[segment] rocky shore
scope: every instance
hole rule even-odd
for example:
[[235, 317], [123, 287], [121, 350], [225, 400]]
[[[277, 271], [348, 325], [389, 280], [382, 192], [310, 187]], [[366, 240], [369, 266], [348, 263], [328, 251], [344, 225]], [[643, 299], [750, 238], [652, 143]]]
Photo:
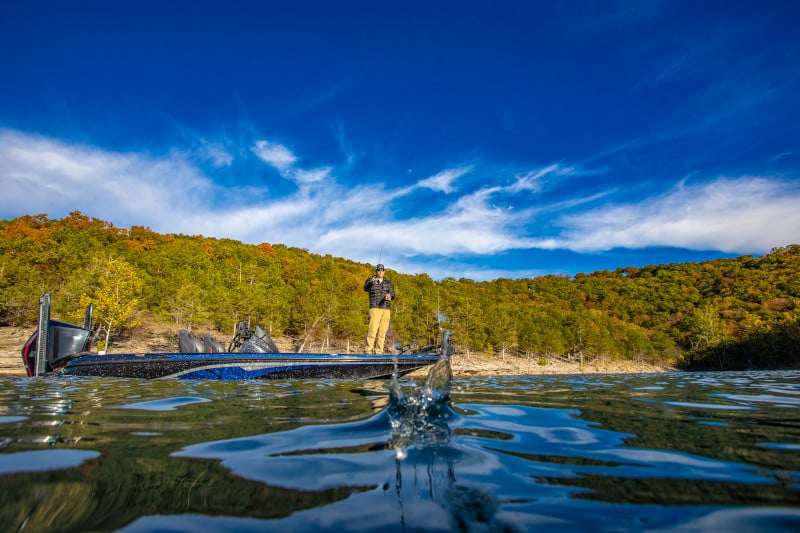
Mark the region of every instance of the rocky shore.
[[[491, 357], [477, 353], [466, 353], [457, 351], [452, 360], [453, 376], [531, 375], [548, 374], [646, 373], [674, 371], [674, 368], [630, 361], [615, 361], [608, 359], [598, 359], [588, 364], [564, 361], [556, 358], [542, 359], [495, 355]], [[177, 351], [176, 331], [171, 331], [167, 328], [142, 327], [136, 330], [130, 338], [122, 340], [110, 347], [112, 352]], [[21, 348], [34, 329], [28, 328], [0, 327], [0, 375], [13, 376], [25, 376], [20, 354]], [[281, 351], [293, 351], [287, 348], [292, 342], [285, 339], [275, 339]]]

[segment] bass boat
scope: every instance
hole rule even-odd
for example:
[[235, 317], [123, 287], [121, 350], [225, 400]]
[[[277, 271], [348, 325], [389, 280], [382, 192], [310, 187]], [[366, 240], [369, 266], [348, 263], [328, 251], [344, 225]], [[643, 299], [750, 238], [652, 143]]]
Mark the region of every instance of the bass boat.
[[178, 335], [179, 353], [128, 353], [104, 354], [88, 351], [91, 344], [93, 304], [87, 307], [83, 327], [50, 319], [50, 294], [40, 297], [38, 327], [22, 348], [22, 359], [29, 376], [65, 375], [113, 377], [233, 380], [326, 378], [335, 379], [388, 379], [394, 374], [400, 376], [436, 363], [443, 354], [452, 354], [453, 348], [446, 333], [441, 346], [428, 346], [415, 351], [412, 346], [401, 347], [398, 354], [384, 355], [328, 353], [280, 353], [276, 345], [265, 331], [257, 326], [252, 330], [246, 322], [239, 322], [235, 336], [227, 348], [208, 335], [201, 339], [182, 329]]

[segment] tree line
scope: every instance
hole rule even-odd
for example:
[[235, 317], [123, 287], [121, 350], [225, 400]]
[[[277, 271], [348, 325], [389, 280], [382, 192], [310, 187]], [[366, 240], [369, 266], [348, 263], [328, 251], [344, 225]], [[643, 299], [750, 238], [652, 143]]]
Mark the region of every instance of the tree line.
[[[761, 256], [605, 270], [571, 277], [558, 275], [479, 282], [464, 278], [435, 280], [426, 274], [386, 273], [397, 289], [390, 334], [394, 343], [440, 343], [442, 329], [450, 330], [459, 350], [479, 352], [491, 356], [518, 355], [542, 360], [550, 357], [622, 359], [673, 364], [687, 368], [731, 369], [750, 368], [794, 368], [800, 360], [800, 245], [788, 245]], [[76, 211], [58, 220], [41, 214], [0, 221], [0, 326], [34, 326], [39, 296], [47, 291], [53, 295], [53, 315], [77, 322], [88, 302], [95, 302], [98, 321], [109, 340], [143, 321], [170, 323], [182, 328], [231, 332], [241, 319], [260, 325], [273, 336], [294, 338], [296, 350], [363, 350], [368, 310], [363, 284], [375, 266], [274, 243], [256, 245], [195, 235], [159, 234], [145, 227], [119, 228]]]

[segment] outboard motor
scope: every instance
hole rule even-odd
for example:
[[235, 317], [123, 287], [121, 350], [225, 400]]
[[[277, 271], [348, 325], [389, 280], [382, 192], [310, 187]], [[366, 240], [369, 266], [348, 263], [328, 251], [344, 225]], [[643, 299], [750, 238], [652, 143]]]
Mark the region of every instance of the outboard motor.
[[50, 308], [51, 300], [49, 292], [41, 297], [39, 303], [39, 319], [37, 331], [32, 334], [22, 349], [22, 358], [28, 376], [40, 376], [52, 371], [59, 367], [59, 359], [66, 361], [69, 356], [86, 351], [90, 341], [93, 304], [88, 305], [84, 319], [84, 325], [89, 327], [83, 327], [58, 321], [50, 320]]
[[183, 329], [178, 332], [179, 352], [182, 353], [204, 353], [208, 351], [203, 341], [194, 335], [190, 331]]
[[196, 336], [186, 329], [182, 329], [178, 333], [179, 353], [221, 353], [225, 352], [224, 347], [215, 339], [209, 334], [205, 334], [202, 339]]
[[225, 347], [210, 334], [203, 334], [203, 342], [207, 349], [206, 351], [209, 353], [225, 353]]

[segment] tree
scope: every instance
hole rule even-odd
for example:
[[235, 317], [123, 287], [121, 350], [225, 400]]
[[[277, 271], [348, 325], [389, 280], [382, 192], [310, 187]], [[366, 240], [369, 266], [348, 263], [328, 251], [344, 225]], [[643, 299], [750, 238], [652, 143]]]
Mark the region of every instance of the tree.
[[139, 325], [135, 315], [139, 303], [137, 296], [142, 287], [142, 282], [136, 270], [128, 263], [119, 259], [112, 259], [105, 264], [99, 275], [98, 284], [94, 291], [94, 296], [81, 295], [81, 307], [85, 307], [90, 304], [95, 304], [95, 318], [102, 323], [106, 333], [104, 347], [108, 348], [112, 331], [118, 328]]

